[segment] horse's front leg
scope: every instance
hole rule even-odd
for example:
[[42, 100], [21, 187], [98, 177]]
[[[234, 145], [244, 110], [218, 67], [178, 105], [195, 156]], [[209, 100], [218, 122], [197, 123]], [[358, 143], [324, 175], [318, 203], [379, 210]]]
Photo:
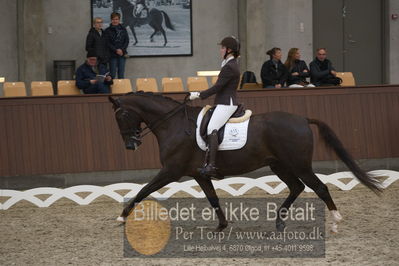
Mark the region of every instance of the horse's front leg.
[[134, 27], [134, 23], [130, 23], [129, 26], [130, 29], [134, 38], [135, 42], [134, 41], [133, 45], [136, 45], [138, 42], [135, 31]]
[[194, 178], [200, 186], [201, 188], [204, 192], [207, 198], [211, 205], [215, 210], [218, 217], [219, 223], [219, 224], [215, 231], [219, 232], [226, 228], [228, 224], [228, 223], [222, 210], [220, 207], [219, 200], [211, 180], [202, 178], [203, 177], [201, 177]]
[[147, 185], [142, 188], [136, 196], [136, 197], [129, 201], [127, 205], [124, 209], [120, 217], [117, 218], [117, 221], [121, 222], [125, 222], [126, 218], [127, 217], [128, 217], [130, 213], [135, 206], [137, 204], [152, 193], [172, 182], [173, 182], [177, 180], [182, 176], [176, 176], [176, 174], [164, 169], [162, 169]]

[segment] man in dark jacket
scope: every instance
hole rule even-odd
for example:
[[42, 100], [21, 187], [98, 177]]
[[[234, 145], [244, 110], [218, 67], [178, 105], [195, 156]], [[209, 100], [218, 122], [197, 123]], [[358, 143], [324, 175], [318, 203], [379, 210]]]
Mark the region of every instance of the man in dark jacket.
[[316, 58], [310, 63], [311, 83], [317, 86], [335, 86], [340, 84], [340, 79], [336, 75], [336, 71], [332, 65], [331, 61], [326, 58], [327, 52], [325, 48], [317, 48]]
[[107, 65], [109, 61], [110, 56], [106, 38], [103, 31], [102, 26], [103, 21], [101, 17], [96, 17], [93, 21], [93, 26], [90, 30], [87, 36], [86, 41], [86, 51], [93, 54], [97, 57], [98, 63], [98, 64], [102, 64]]
[[106, 66], [102, 64], [99, 64], [98, 65], [96, 55], [90, 52], [87, 54], [87, 58], [86, 62], [79, 67], [76, 72], [76, 84], [78, 88], [82, 90], [86, 94], [110, 93], [110, 87], [113, 83], [112, 79], [110, 75]]
[[120, 24], [120, 13], [111, 13], [111, 24], [105, 31], [107, 42], [110, 52], [110, 68], [112, 79], [116, 78], [116, 74], [118, 71], [118, 78], [123, 80], [125, 69], [125, 62], [127, 53], [127, 49], [129, 42], [129, 37], [126, 28]]

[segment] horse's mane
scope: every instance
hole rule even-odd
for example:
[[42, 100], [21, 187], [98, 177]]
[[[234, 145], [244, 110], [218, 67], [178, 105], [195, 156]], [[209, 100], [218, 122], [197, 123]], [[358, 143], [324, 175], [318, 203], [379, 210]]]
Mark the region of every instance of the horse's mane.
[[169, 97], [165, 96], [160, 93], [147, 92], [141, 91], [137, 91], [139, 92], [130, 92], [125, 94], [124, 96], [139, 96], [150, 97], [165, 100], [167, 100], [176, 104], [180, 104], [182, 103]]

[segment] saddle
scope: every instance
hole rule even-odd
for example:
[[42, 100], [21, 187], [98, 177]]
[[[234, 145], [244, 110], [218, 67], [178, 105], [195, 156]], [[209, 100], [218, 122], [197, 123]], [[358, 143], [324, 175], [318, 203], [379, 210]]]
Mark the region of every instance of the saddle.
[[[208, 146], [208, 141], [207, 128], [216, 106], [212, 107], [208, 105], [204, 111], [205, 113], [200, 126], [200, 135], [201, 137], [206, 143]], [[248, 115], [245, 109], [243, 104], [239, 104], [237, 109], [235, 113], [232, 115], [227, 123], [236, 123], [244, 121], [246, 116]], [[218, 141], [219, 145], [223, 142], [224, 134], [224, 132], [226, 124], [221, 128], [219, 129], [218, 134]], [[239, 118], [244, 118], [242, 119]]]

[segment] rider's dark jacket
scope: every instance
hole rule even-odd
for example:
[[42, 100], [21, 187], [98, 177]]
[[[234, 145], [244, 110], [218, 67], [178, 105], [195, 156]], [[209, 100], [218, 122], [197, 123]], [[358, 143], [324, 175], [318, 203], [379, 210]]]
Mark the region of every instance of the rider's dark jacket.
[[240, 78], [240, 72], [238, 63], [236, 59], [232, 59], [225, 64], [222, 68], [219, 75], [216, 83], [210, 88], [200, 93], [200, 98], [205, 99], [209, 97], [214, 94], [217, 94], [214, 103], [215, 105], [220, 104], [226, 105], [230, 105], [230, 97], [232, 100], [234, 105], [238, 105], [237, 98], [237, 89], [239, 84]]

